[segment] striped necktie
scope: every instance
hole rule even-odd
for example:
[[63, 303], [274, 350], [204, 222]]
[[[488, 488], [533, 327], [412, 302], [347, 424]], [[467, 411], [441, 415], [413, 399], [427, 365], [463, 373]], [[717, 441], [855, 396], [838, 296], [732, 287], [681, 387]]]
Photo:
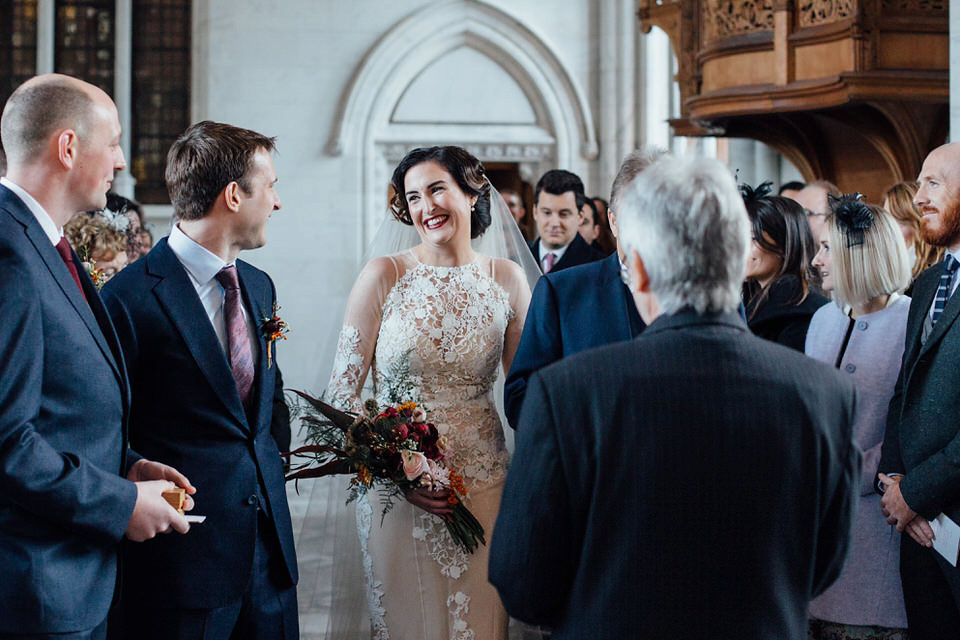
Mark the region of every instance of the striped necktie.
[[226, 266], [214, 276], [224, 289], [224, 316], [228, 339], [229, 352], [228, 357], [230, 365], [240, 397], [246, 409], [255, 374], [247, 325], [243, 315], [241, 294], [236, 266]]
[[951, 291], [951, 283], [954, 275], [960, 263], [955, 259], [953, 255], [948, 253], [946, 257], [944, 266], [934, 300], [931, 318], [932, 324], [936, 323], [943, 311], [947, 301], [950, 297]]

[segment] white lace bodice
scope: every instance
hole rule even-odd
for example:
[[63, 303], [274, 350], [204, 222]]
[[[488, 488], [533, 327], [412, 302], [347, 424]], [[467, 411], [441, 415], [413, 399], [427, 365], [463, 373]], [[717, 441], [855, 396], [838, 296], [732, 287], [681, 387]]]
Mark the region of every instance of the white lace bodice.
[[495, 407], [492, 393], [508, 336], [519, 331], [511, 301], [522, 292], [509, 293], [511, 279], [497, 279], [496, 262], [482, 256], [467, 265], [452, 267], [429, 266], [419, 262], [411, 252], [372, 262], [360, 277], [350, 298], [327, 395], [332, 404], [357, 412], [361, 404], [361, 390], [369, 368], [373, 368], [374, 393], [380, 405], [391, 403], [391, 396], [419, 402], [427, 410], [428, 418], [451, 443], [450, 465], [463, 474], [468, 488], [503, 480], [508, 462], [500, 420]]

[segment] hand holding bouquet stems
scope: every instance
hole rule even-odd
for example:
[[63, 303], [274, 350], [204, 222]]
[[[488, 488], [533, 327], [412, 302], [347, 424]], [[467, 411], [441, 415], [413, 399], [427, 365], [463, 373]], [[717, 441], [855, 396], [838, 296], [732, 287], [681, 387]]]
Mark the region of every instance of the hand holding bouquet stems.
[[393, 498], [403, 495], [413, 504], [443, 518], [453, 540], [471, 554], [485, 540], [483, 528], [462, 501], [466, 494], [462, 476], [442, 462], [450, 447], [433, 424], [426, 421], [426, 414], [416, 403], [410, 402], [381, 409], [370, 399], [365, 404], [365, 413], [355, 415], [340, 411], [318, 399], [299, 391], [293, 391], [307, 402], [306, 412], [300, 417], [307, 429], [310, 443], [284, 455], [309, 459], [286, 478], [295, 480], [344, 473], [355, 474], [349, 485], [348, 504], [375, 486], [384, 502], [383, 517], [393, 507]]

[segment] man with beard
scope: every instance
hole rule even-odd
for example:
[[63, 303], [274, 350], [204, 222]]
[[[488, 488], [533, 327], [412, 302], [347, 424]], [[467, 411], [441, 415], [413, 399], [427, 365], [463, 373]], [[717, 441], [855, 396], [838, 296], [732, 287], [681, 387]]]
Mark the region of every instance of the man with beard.
[[[960, 142], [938, 147], [927, 156], [918, 179], [918, 190], [914, 200], [923, 215], [921, 232], [927, 243], [948, 248], [945, 259], [920, 275], [915, 283], [906, 332], [906, 342], [900, 375], [890, 406], [881, 460], [878, 488], [884, 493], [881, 504], [889, 523], [908, 533], [901, 540], [901, 574], [911, 640], [955, 638], [960, 630], [960, 570], [932, 548], [934, 534], [930, 522], [942, 514], [960, 523], [960, 397], [955, 379], [960, 368], [960, 296], [951, 296], [958, 284], [957, 267], [960, 256]], [[956, 563], [957, 549], [954, 544], [951, 560]]]

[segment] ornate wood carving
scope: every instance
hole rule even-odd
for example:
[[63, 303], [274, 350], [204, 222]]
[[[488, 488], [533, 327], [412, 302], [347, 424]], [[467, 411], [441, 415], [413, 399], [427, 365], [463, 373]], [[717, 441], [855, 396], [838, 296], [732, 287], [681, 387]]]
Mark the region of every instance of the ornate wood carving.
[[[848, 190], [859, 190], [876, 199], [889, 183], [914, 177], [928, 151], [945, 141], [948, 128], [949, 31], [946, 18], [948, 0], [638, 0], [641, 29], [661, 25], [670, 37], [679, 62], [682, 117], [670, 122], [680, 135], [722, 135], [762, 140], [785, 155], [808, 179], [827, 178]], [[917, 46], [917, 34], [923, 35], [923, 46]], [[772, 65], [769, 74], [757, 65]]]
[[799, 23], [800, 27], [807, 27], [830, 23], [853, 17], [855, 10], [855, 0], [802, 0], [798, 3]]
[[884, 16], [893, 14], [913, 16], [926, 15], [947, 17], [949, 0], [882, 0], [882, 6], [881, 11]]
[[772, 0], [708, 0], [702, 3], [702, 23], [704, 27], [704, 45], [729, 37], [761, 31], [772, 31], [774, 27], [774, 13]]

